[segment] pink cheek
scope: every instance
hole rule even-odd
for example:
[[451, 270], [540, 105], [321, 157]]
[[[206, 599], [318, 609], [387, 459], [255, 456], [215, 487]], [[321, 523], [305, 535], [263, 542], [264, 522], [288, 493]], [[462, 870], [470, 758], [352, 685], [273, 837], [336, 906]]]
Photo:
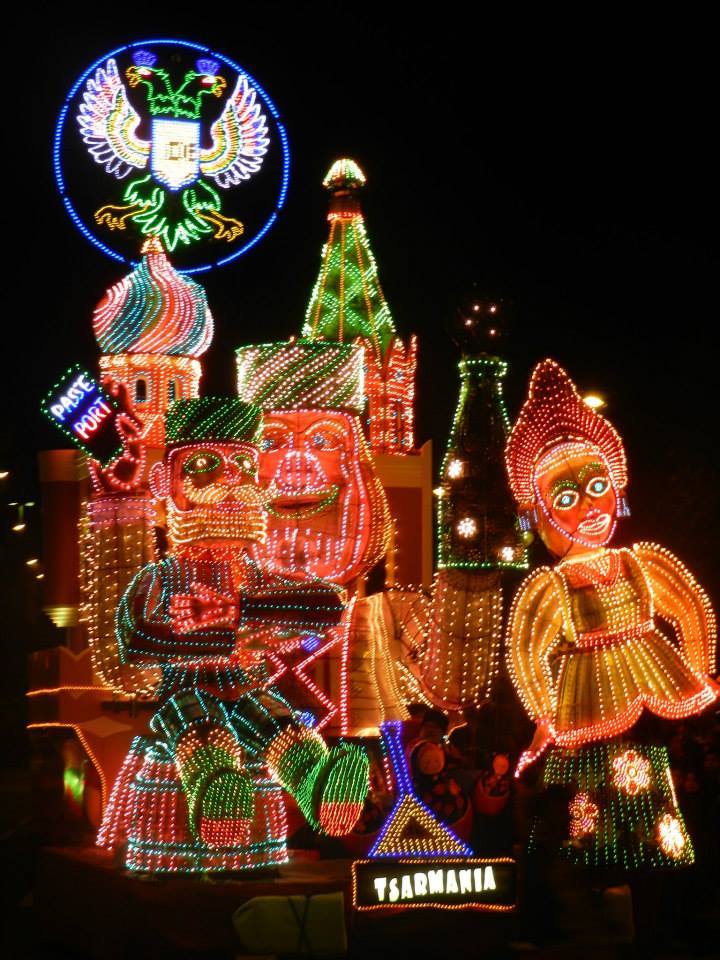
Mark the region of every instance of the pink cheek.
[[332, 470], [337, 464], [337, 458], [332, 454], [321, 448], [314, 448], [310, 447], [308, 450], [326, 470]]
[[569, 511], [551, 511], [551, 517], [555, 524], [563, 531], [569, 535], [573, 535], [577, 528], [579, 521], [579, 517], [577, 509]]

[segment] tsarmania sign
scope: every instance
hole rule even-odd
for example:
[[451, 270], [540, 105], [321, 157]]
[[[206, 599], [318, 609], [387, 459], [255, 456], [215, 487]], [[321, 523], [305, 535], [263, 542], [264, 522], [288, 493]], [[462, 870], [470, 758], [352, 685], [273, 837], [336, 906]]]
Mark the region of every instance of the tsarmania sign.
[[471, 909], [491, 911], [510, 911], [516, 906], [516, 862], [510, 858], [485, 859], [477, 858], [420, 858], [362, 860], [353, 863], [353, 903], [357, 910], [388, 909], [403, 909], [413, 907], [429, 907], [451, 909]]

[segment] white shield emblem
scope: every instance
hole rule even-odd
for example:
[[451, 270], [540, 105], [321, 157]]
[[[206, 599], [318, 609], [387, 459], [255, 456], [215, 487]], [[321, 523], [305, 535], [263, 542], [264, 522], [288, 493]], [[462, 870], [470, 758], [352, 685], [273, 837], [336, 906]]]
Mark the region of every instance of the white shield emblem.
[[151, 170], [155, 179], [164, 186], [174, 191], [192, 184], [199, 176], [199, 145], [200, 125], [198, 121], [152, 118]]

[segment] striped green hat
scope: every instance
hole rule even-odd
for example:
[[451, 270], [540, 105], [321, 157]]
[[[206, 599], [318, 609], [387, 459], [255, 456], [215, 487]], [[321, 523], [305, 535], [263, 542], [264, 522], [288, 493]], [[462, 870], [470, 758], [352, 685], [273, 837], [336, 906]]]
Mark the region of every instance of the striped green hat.
[[263, 410], [330, 409], [345, 410], [361, 414], [365, 405], [364, 364], [364, 347], [360, 342], [346, 343], [316, 340], [299, 340], [242, 347], [236, 351], [238, 394], [242, 400], [256, 404]]
[[167, 446], [178, 445], [200, 441], [229, 442], [241, 442], [254, 443], [258, 441], [262, 422], [262, 413], [257, 406], [234, 397], [201, 397], [203, 398], [180, 399], [171, 403], [166, 414], [165, 427]]

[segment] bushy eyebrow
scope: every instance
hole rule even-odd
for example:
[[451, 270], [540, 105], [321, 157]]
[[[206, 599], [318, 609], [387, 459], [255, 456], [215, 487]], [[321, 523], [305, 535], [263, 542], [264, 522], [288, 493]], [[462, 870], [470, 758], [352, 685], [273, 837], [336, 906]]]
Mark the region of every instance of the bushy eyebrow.
[[604, 464], [598, 462], [594, 462], [587, 465], [580, 470], [578, 476], [579, 483], [582, 483], [587, 476], [592, 473], [593, 475], [599, 473], [607, 474], [607, 470]]
[[293, 427], [279, 420], [275, 420], [267, 419], [263, 426], [263, 432], [266, 432], [270, 430], [282, 430], [288, 432], [293, 432]]
[[579, 490], [579, 484], [571, 478], [560, 478], [553, 483], [549, 491], [551, 498], [559, 491], [570, 488], [570, 489]]
[[293, 436], [294, 432], [292, 428], [285, 424], [280, 422], [269, 422], [264, 425], [261, 440], [262, 441], [271, 437], [276, 438], [282, 437], [283, 440]]
[[346, 428], [344, 424], [342, 425], [333, 420], [325, 419], [317, 421], [303, 430], [303, 436], [310, 434], [319, 429], [327, 429], [337, 434], [338, 436], [343, 437], [346, 435]]

